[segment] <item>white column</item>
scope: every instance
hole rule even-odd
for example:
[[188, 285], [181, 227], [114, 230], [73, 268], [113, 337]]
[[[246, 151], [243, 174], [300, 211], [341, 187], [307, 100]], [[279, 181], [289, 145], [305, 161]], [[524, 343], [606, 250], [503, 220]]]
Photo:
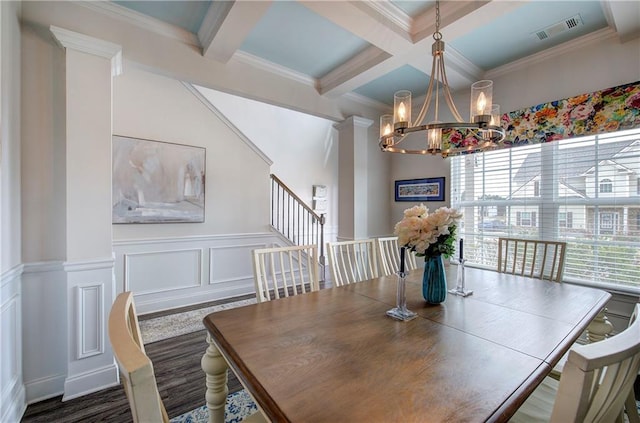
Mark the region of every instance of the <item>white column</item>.
[[374, 123], [371, 119], [353, 116], [333, 126], [338, 130], [338, 156], [339, 161], [338, 180], [338, 197], [339, 201], [338, 218], [338, 240], [347, 240], [360, 239], [368, 237], [367, 223], [368, 185], [368, 162], [367, 158], [368, 146], [368, 128]]
[[111, 201], [112, 77], [121, 71], [121, 46], [56, 27], [50, 27], [51, 31], [59, 45], [65, 49], [65, 75], [66, 183], [66, 259], [65, 263], [67, 311], [66, 333], [67, 337], [67, 369], [63, 400], [71, 399], [117, 383], [117, 372], [107, 334], [107, 319], [115, 292], [112, 248]]

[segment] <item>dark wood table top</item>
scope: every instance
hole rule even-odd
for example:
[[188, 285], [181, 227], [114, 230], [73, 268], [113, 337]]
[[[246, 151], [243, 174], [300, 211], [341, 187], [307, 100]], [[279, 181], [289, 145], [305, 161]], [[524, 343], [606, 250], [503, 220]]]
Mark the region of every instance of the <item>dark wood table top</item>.
[[[274, 422], [456, 422], [507, 421], [607, 302], [611, 294], [597, 289], [532, 279], [484, 270], [466, 268], [466, 287], [474, 291], [473, 295], [464, 298], [448, 294], [445, 302], [439, 305], [427, 305], [421, 297], [421, 268], [407, 276], [407, 307], [419, 317], [406, 323], [386, 317], [385, 312], [396, 305], [397, 276], [384, 277], [341, 287], [210, 314], [203, 320], [216, 346], [267, 416]], [[455, 285], [456, 265], [447, 268], [449, 287]]]

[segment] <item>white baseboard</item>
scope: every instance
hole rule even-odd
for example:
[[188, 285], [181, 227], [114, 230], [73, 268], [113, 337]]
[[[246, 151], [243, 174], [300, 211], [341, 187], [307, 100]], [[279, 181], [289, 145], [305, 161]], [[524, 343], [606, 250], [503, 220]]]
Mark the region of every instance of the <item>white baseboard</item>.
[[80, 374], [66, 379], [64, 385], [64, 393], [62, 401], [66, 401], [105, 389], [115, 385], [114, 381], [119, 381], [118, 368], [115, 363], [108, 366]]

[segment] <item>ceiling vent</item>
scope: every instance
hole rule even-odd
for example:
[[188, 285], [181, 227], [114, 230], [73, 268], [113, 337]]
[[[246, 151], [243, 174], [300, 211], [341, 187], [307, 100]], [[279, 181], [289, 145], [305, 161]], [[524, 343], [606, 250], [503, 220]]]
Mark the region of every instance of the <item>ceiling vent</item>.
[[574, 29], [584, 24], [579, 13], [558, 23], [554, 24], [535, 32], [534, 33], [537, 38], [542, 41], [558, 35], [566, 31]]

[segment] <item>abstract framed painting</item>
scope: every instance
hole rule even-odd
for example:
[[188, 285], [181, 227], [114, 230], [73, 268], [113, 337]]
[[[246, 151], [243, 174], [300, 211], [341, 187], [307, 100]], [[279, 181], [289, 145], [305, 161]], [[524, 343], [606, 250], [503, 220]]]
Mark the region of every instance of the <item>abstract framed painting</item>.
[[112, 136], [112, 222], [117, 224], [126, 223], [193, 223], [204, 222], [205, 200], [205, 148], [122, 136]]
[[431, 178], [404, 180], [395, 181], [395, 201], [409, 201], [413, 202], [432, 201], [444, 201], [445, 197], [445, 177], [437, 177], [435, 178]]

